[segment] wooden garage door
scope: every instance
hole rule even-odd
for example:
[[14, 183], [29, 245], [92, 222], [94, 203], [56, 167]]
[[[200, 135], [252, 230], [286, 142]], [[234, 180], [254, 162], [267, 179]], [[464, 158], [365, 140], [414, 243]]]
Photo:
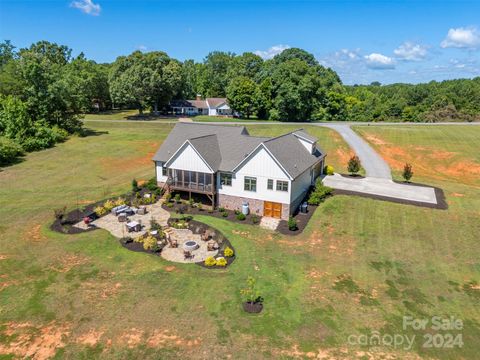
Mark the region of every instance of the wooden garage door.
[[264, 216], [272, 217], [277, 218], [281, 218], [282, 208], [282, 204], [280, 203], [264, 201]]

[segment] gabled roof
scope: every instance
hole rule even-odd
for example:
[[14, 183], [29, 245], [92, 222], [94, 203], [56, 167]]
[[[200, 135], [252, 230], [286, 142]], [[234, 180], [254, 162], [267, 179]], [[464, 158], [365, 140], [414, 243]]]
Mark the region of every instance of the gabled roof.
[[173, 100], [170, 102], [170, 106], [175, 107], [193, 107], [201, 109], [208, 109], [208, 106], [206, 100]]
[[294, 135], [299, 137], [311, 143], [314, 143], [318, 140], [315, 137], [307, 133], [302, 129], [300, 129], [298, 130], [293, 132]]
[[207, 98], [206, 100], [210, 108], [217, 108], [223, 104], [224, 104], [228, 101], [227, 100], [226, 98]]
[[[302, 145], [297, 137], [298, 131], [286, 134], [273, 138], [250, 136], [245, 126], [237, 126], [215, 125], [192, 123], [177, 123], [153, 158], [154, 161], [167, 162], [187, 140], [205, 160], [214, 171], [233, 171], [260, 146], [264, 147], [287, 173], [293, 179], [319, 161], [325, 154], [319, 149], [313, 155]], [[312, 139], [316, 139], [308, 135]]]

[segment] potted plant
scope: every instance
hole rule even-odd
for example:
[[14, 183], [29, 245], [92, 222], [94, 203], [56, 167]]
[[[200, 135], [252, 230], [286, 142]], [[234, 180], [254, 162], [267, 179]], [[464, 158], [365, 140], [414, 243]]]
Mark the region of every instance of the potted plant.
[[257, 281], [253, 277], [249, 276], [246, 282], [247, 286], [243, 289], [240, 292], [244, 300], [243, 304], [243, 308], [246, 312], [251, 313], [260, 313], [263, 308], [263, 298], [257, 290], [255, 285]]

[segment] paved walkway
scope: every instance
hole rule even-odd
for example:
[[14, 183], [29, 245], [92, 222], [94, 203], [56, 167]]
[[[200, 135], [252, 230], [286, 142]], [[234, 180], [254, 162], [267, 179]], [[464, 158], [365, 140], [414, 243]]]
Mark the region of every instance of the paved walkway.
[[365, 170], [368, 177], [387, 179], [392, 180], [390, 169], [388, 165], [378, 153], [363, 139], [357, 134], [347, 125], [331, 124], [326, 126], [338, 132], [351, 147], [360, 159], [362, 166]]
[[364, 178], [349, 178], [336, 174], [334, 176], [324, 176], [323, 183], [327, 186], [337, 189], [391, 198], [403, 200], [433, 204], [437, 204], [437, 200], [434, 188], [429, 187], [417, 186], [396, 183], [391, 180], [370, 177]]
[[281, 220], [276, 218], [264, 216], [261, 219], [260, 223], [259, 225], [263, 228], [270, 230], [276, 230]]

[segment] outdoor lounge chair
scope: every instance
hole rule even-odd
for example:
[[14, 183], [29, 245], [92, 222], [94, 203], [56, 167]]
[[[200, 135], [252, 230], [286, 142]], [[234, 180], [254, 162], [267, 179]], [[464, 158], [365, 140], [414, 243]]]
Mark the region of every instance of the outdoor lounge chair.
[[184, 250], [184, 258], [185, 260], [189, 259], [193, 259], [194, 257], [194, 253], [193, 255], [190, 251]]

